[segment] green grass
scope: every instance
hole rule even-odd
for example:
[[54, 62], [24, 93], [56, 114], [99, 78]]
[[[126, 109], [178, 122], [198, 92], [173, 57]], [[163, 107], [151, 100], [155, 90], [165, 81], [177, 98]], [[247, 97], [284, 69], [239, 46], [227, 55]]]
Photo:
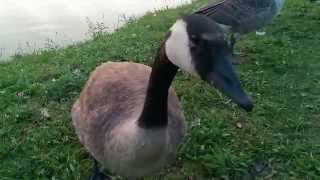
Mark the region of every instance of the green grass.
[[[184, 73], [179, 73], [174, 83], [177, 92], [181, 99], [189, 126], [187, 136], [179, 152], [179, 156], [175, 165], [163, 171], [159, 175], [145, 179], [153, 179], [161, 177], [165, 179], [248, 179], [254, 176], [261, 179], [320, 179], [320, 66], [320, 6], [301, 0], [288, 0], [281, 16], [268, 28], [265, 36], [248, 35], [238, 44], [237, 51], [241, 51], [243, 64], [239, 68], [243, 85], [255, 101], [255, 110], [247, 114], [200, 80]], [[112, 34], [100, 36], [90, 41], [62, 49], [44, 51], [40, 54], [18, 56], [10, 63], [0, 64], [0, 176], [2, 180], [21, 179], [87, 179], [91, 170], [92, 163], [87, 153], [78, 141], [71, 124], [70, 109], [92, 70], [104, 61], [124, 61], [129, 60], [147, 64], [151, 64], [155, 52], [161, 40], [170, 26], [181, 14], [185, 14], [200, 6], [201, 3], [195, 3], [191, 6], [186, 6], [173, 10], [158, 12], [156, 16], [149, 14]], [[44, 117], [41, 112], [45, 107], [51, 117]], [[257, 173], [263, 163], [266, 168]]]

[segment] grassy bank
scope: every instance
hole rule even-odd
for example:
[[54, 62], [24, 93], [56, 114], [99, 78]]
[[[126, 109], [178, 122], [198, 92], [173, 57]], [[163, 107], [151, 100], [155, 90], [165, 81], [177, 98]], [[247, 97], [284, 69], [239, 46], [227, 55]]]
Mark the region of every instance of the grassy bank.
[[[320, 60], [320, 7], [304, 0], [288, 0], [281, 16], [268, 28], [266, 36], [256, 36], [252, 34], [244, 38], [238, 45], [237, 51], [241, 52], [242, 64], [239, 68], [243, 84], [255, 101], [256, 107], [252, 113], [247, 114], [199, 80], [184, 73], [179, 73], [174, 83], [177, 92], [181, 99], [189, 126], [187, 137], [179, 152], [178, 160], [174, 166], [149, 179], [160, 177], [164, 179], [212, 179], [212, 177], [231, 179], [242, 179], [255, 177], [275, 179], [320, 179], [320, 173]], [[83, 147], [79, 143], [71, 125], [70, 109], [87, 79], [89, 74], [97, 65], [107, 61], [133, 61], [147, 64], [151, 64], [155, 52], [161, 40], [173, 22], [182, 14], [191, 12], [194, 7], [201, 4], [150, 14], [110, 35], [99, 36], [90, 41], [62, 49], [43, 52], [39, 55], [32, 55], [17, 57], [10, 63], [0, 64], [0, 179], [86, 179], [90, 174], [92, 163]]]

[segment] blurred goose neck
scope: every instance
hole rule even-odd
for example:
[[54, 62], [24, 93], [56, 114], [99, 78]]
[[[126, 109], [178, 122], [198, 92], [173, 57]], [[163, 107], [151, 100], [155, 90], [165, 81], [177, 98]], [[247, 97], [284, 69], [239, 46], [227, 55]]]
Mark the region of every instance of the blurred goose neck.
[[143, 128], [165, 128], [168, 123], [168, 92], [171, 84], [177, 72], [178, 67], [171, 63], [166, 55], [164, 42], [159, 49], [155, 58], [154, 64], [153, 64], [151, 73], [148, 85], [144, 105], [141, 116], [138, 120], [138, 125]]

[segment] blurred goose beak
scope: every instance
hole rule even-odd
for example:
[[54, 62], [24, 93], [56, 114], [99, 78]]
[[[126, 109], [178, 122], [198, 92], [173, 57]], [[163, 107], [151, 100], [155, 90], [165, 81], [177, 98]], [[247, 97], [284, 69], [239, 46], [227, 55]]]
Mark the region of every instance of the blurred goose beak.
[[223, 55], [223, 53], [219, 53], [215, 55], [214, 56], [215, 59], [212, 70], [207, 76], [205, 80], [231, 99], [233, 102], [237, 104], [248, 112], [252, 111], [253, 107], [254, 107], [253, 103], [251, 99], [242, 88], [240, 81], [231, 63], [232, 59], [232, 55]]

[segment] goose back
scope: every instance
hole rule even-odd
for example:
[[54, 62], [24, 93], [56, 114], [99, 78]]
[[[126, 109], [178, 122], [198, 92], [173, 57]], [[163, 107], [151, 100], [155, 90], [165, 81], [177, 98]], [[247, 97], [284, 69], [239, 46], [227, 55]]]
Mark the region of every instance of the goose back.
[[207, 16], [211, 18], [220, 24], [224, 26], [229, 27], [231, 31], [241, 33], [247, 33], [261, 28], [270, 23], [275, 16], [279, 13], [282, 7], [284, 0], [223, 0], [221, 1], [215, 1], [197, 11], [196, 14], [201, 14]]

